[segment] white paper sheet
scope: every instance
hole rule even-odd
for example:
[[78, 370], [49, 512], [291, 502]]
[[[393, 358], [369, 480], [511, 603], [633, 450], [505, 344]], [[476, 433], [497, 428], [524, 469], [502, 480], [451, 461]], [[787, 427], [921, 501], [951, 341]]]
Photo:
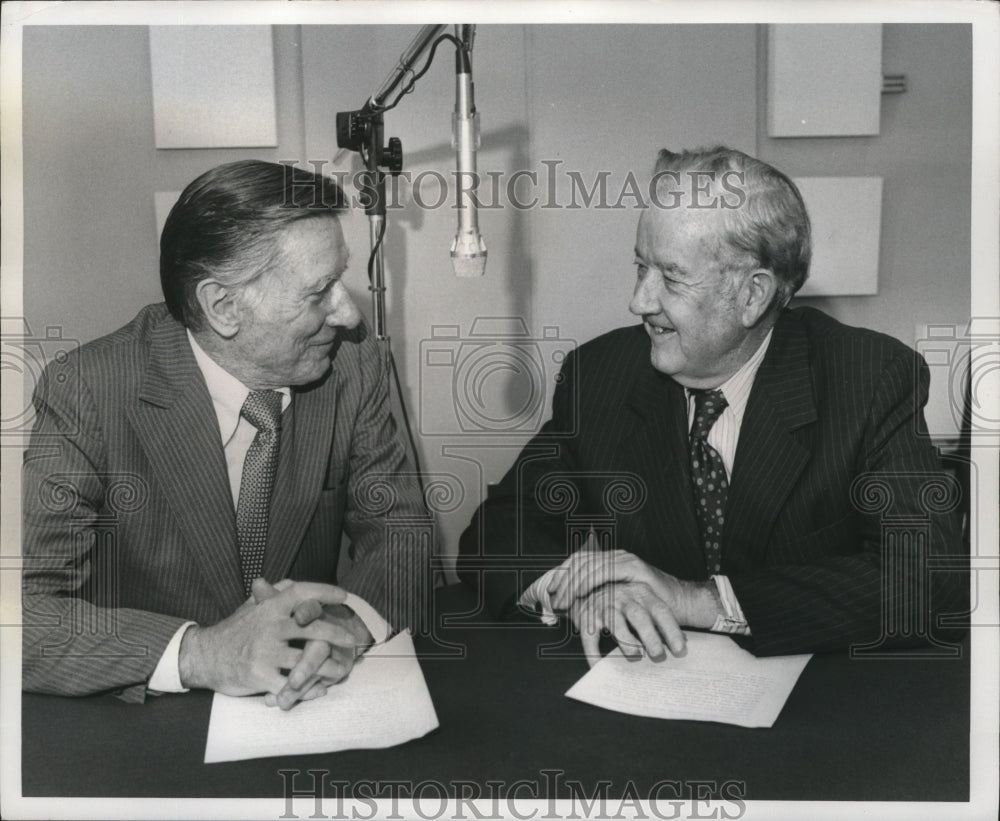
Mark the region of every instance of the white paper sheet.
[[741, 648], [729, 637], [721, 634], [687, 632], [687, 653], [682, 658], [669, 655], [663, 661], [655, 662], [645, 658], [629, 662], [618, 648], [600, 661], [565, 694], [571, 698], [615, 711], [658, 718], [714, 721], [748, 727], [768, 727], [772, 726], [811, 655], [802, 655], [758, 658]]
[[329, 752], [348, 749], [391, 747], [422, 736], [438, 727], [438, 720], [409, 633], [405, 632], [370, 650], [358, 660], [346, 681], [330, 688], [325, 698], [300, 703], [287, 712], [265, 705], [263, 697], [231, 697], [216, 693], [214, 697], [205, 754], [205, 763], [284, 755]]

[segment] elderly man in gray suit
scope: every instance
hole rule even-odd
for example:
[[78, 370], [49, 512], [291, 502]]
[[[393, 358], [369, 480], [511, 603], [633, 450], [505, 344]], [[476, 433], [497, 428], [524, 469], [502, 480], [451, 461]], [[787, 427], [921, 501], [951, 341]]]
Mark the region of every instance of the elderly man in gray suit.
[[[429, 549], [392, 536], [391, 516], [418, 522], [428, 516], [389, 410], [386, 357], [369, 332], [341, 279], [350, 258], [338, 219], [347, 206], [342, 190], [330, 179], [279, 164], [243, 160], [212, 169], [187, 186], [165, 223], [161, 239], [160, 272], [165, 304], [147, 306], [127, 326], [85, 346], [68, 362], [48, 369], [35, 392], [36, 421], [24, 468], [24, 690], [70, 695], [112, 691], [133, 702], [153, 693], [205, 688], [233, 695], [265, 693], [283, 708], [320, 694], [349, 674], [355, 657], [394, 628], [417, 627], [427, 611]], [[341, 557], [342, 532], [350, 538], [349, 556]]]

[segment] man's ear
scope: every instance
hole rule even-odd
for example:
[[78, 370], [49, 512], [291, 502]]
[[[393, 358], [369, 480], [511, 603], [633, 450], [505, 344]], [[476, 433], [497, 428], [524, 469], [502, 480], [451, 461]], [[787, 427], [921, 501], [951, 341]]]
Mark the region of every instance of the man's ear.
[[746, 276], [741, 294], [742, 324], [748, 328], [755, 326], [767, 313], [774, 303], [778, 290], [778, 283], [777, 278], [771, 269], [758, 268], [750, 272]]
[[206, 279], [200, 281], [196, 287], [196, 296], [205, 318], [208, 323], [217, 334], [226, 339], [232, 338], [239, 331], [241, 316], [237, 296], [234, 290], [214, 279]]

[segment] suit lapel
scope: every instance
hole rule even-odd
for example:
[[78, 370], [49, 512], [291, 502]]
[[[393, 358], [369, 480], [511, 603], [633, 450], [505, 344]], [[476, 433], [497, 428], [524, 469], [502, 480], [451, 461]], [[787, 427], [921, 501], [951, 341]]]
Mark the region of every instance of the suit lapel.
[[757, 559], [762, 558], [768, 534], [808, 461], [810, 451], [794, 432], [817, 420], [808, 358], [808, 343], [805, 332], [794, 315], [786, 312], [776, 324], [769, 349], [756, 376], [742, 423], [727, 506], [723, 548], [723, 562], [730, 556], [742, 554]]
[[[271, 502], [267, 544], [263, 570], [264, 576], [274, 582], [288, 575], [317, 504], [331, 452], [331, 445], [336, 418], [336, 393], [339, 387], [339, 374], [335, 367], [326, 380], [318, 385], [305, 390], [293, 389], [290, 418], [283, 422], [279, 466]], [[332, 551], [337, 545], [330, 545]]]
[[628, 403], [635, 418], [635, 435], [630, 438], [630, 459], [647, 484], [648, 496], [644, 509], [642, 542], [651, 562], [682, 578], [701, 578], [706, 570], [699, 546], [690, 481], [690, 470], [687, 455], [687, 409], [684, 389], [672, 380], [660, 374], [650, 365], [641, 370]]
[[149, 367], [139, 394], [139, 401], [129, 412], [130, 419], [186, 541], [224, 612], [231, 612], [244, 598], [237, 543], [235, 517], [223, 450], [212, 402], [182, 326], [168, 317], [152, 329]]

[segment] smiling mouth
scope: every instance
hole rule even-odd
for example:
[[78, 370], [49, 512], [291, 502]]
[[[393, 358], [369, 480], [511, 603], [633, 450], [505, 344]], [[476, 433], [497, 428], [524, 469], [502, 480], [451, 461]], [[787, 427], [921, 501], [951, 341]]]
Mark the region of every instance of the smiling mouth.
[[646, 326], [650, 333], [655, 336], [661, 336], [676, 333], [676, 330], [672, 328], [666, 328], [652, 324], [647, 321]]

